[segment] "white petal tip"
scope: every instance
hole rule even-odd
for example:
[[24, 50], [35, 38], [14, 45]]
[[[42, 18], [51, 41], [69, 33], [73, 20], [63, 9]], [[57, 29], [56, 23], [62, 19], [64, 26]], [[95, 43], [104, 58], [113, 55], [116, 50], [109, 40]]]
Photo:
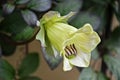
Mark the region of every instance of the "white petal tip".
[[40, 26], [40, 22], [38, 21], [37, 20], [36, 25], [39, 27]]

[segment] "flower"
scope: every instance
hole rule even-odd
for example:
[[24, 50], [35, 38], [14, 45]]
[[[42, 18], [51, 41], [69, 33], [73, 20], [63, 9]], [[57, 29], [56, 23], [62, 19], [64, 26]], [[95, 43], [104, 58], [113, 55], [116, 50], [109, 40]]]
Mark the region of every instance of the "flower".
[[43, 47], [47, 47], [46, 42], [46, 36], [49, 41], [51, 45], [53, 50], [54, 50], [54, 54], [57, 55], [56, 49], [60, 54], [62, 57], [63, 55], [63, 69], [64, 71], [68, 71], [72, 69], [73, 66], [84, 67], [88, 67], [90, 62], [91, 55], [91, 51], [99, 44], [100, 40], [100, 39], [97, 33], [94, 31], [93, 30], [91, 25], [87, 23], [82, 28], [78, 29], [68, 24], [67, 21], [71, 16], [75, 14], [75, 13], [72, 12], [67, 15], [63, 16], [59, 16], [61, 15], [57, 12], [55, 11], [50, 11], [44, 15], [41, 19], [40, 22], [40, 26], [41, 30], [38, 33], [36, 37], [36, 39], [40, 40]]

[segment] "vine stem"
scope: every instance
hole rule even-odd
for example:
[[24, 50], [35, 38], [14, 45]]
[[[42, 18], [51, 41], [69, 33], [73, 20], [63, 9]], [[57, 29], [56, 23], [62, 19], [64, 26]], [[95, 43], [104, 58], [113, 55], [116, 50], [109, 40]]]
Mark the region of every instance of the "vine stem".
[[25, 45], [25, 54], [26, 56], [29, 52], [29, 44], [27, 42]]
[[0, 47], [0, 57], [2, 57], [2, 53], [1, 44]]

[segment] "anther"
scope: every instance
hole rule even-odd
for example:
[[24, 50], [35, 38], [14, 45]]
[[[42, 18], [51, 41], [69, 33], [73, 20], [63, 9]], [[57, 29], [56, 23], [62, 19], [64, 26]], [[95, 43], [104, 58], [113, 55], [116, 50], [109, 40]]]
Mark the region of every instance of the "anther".
[[64, 55], [67, 57], [72, 55], [76, 55], [77, 54], [77, 50], [74, 44], [71, 45], [70, 43], [70, 46], [66, 46], [64, 50], [65, 50], [66, 54]]

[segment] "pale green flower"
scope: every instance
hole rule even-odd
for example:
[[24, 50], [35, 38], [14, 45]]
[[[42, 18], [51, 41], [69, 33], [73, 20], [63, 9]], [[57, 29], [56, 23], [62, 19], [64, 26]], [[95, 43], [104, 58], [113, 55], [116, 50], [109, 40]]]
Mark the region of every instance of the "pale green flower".
[[59, 16], [61, 15], [57, 12], [53, 11], [50, 11], [44, 15], [40, 21], [40, 27], [41, 29], [35, 38], [40, 40], [43, 47], [47, 47], [46, 42], [46, 36], [48, 37], [48, 41], [49, 40], [55, 55], [57, 55], [56, 49], [60, 54], [62, 57], [63, 55], [63, 70], [66, 71], [71, 70], [73, 66], [84, 67], [88, 67], [90, 62], [91, 55], [91, 51], [97, 46], [100, 41], [100, 39], [97, 33], [94, 31], [93, 30], [90, 24], [85, 24], [82, 28], [78, 29], [68, 24], [67, 21], [74, 13], [72, 12], [65, 16]]

